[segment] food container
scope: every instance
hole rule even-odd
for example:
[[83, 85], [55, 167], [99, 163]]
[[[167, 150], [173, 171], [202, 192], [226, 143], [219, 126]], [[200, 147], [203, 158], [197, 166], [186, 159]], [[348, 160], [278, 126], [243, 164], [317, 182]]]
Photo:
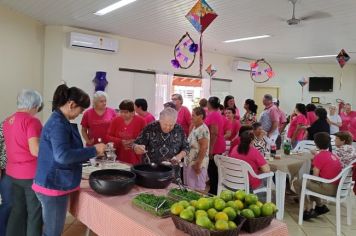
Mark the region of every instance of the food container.
[[162, 189], [168, 187], [168, 185], [172, 182], [174, 173], [172, 168], [171, 166], [161, 165], [153, 166], [149, 164], [139, 164], [141, 165], [136, 165], [131, 168], [131, 171], [135, 173], [136, 175], [136, 184], [147, 188], [158, 189]]
[[91, 173], [89, 177], [89, 183], [91, 188], [96, 192], [100, 194], [112, 196], [115, 195], [123, 195], [128, 193], [132, 189], [135, 184], [135, 180], [136, 176], [133, 172], [124, 170], [112, 169], [105, 169], [103, 170], [98, 170]]
[[178, 188], [173, 188], [169, 190], [168, 195], [168, 196], [177, 201], [185, 200], [189, 202], [192, 200], [197, 200], [202, 197], [204, 197], [204, 195], [200, 193], [193, 191], [189, 190], [185, 191]]
[[[173, 200], [169, 199], [168, 197], [162, 196], [157, 196], [153, 194], [147, 193], [142, 193], [133, 198], [132, 202], [134, 206], [135, 206], [155, 216], [161, 217], [162, 218], [169, 217], [171, 213], [170, 212], [170, 207], [174, 204]], [[155, 201], [151, 204], [150, 204], [141, 198], [147, 196], [152, 196], [156, 197], [157, 200]], [[165, 201], [164, 203], [162, 202]]]

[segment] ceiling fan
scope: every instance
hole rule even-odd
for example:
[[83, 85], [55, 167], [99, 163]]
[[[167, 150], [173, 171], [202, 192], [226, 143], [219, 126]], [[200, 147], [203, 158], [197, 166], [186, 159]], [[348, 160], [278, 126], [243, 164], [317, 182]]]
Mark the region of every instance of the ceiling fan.
[[297, 25], [302, 21], [317, 19], [321, 19], [331, 17], [331, 14], [329, 13], [319, 11], [315, 11], [313, 12], [309, 15], [303, 17], [297, 18], [295, 16], [295, 7], [298, 0], [289, 0], [289, 2], [293, 5], [292, 18], [286, 21], [288, 25]]

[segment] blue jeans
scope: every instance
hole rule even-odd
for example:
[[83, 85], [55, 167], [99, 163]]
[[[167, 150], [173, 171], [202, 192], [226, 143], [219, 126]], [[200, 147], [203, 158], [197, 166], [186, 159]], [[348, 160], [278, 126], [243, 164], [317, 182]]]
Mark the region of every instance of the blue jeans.
[[41, 203], [42, 207], [42, 211], [44, 226], [43, 236], [60, 236], [62, 233], [64, 227], [67, 209], [68, 200], [70, 195], [56, 196], [47, 196], [36, 192], [37, 197]]
[[4, 171], [0, 176], [0, 188], [1, 202], [2, 202], [0, 206], [0, 236], [5, 236], [6, 234], [6, 228], [8, 220], [11, 210], [12, 203], [11, 199], [11, 195], [12, 183], [10, 177], [6, 175], [5, 170], [1, 170]]

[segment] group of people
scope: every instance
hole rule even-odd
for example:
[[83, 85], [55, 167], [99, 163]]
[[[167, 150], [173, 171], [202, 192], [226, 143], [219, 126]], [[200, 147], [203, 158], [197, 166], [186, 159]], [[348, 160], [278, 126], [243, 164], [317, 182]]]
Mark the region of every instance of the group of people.
[[[199, 105], [190, 112], [183, 104], [183, 97], [179, 94], [173, 94], [170, 102], [166, 103], [157, 120], [149, 111], [146, 99], [124, 100], [120, 103], [118, 112], [107, 106], [107, 93], [99, 91], [94, 94], [91, 106], [90, 96], [79, 88], [59, 85], [53, 95], [52, 112], [44, 127], [35, 115], [42, 110], [43, 102], [41, 95], [35, 90], [24, 90], [19, 93], [17, 99], [17, 111], [2, 122], [0, 128], [0, 168], [1, 172], [0, 187], [1, 200], [0, 211], [0, 235], [62, 235], [67, 209], [69, 194], [79, 189], [83, 163], [94, 157], [105, 155], [106, 143], [113, 143], [119, 161], [134, 165], [146, 161], [147, 157], [154, 163], [171, 162], [174, 166], [184, 162], [183, 175], [184, 183], [193, 189], [204, 190], [209, 180], [209, 192], [217, 195], [218, 171], [213, 158], [215, 154], [224, 154], [248, 162], [256, 173], [269, 172], [270, 168], [263, 155], [273, 146], [280, 147], [283, 133], [288, 123], [287, 136], [294, 147], [303, 139], [313, 139], [321, 152], [315, 153], [313, 174], [323, 177], [332, 178], [354, 159], [354, 150], [352, 146], [352, 136], [347, 132], [338, 132], [348, 128], [352, 122], [350, 117], [351, 107], [346, 106], [345, 118], [336, 114], [336, 107], [331, 106], [329, 116], [324, 108], [317, 108], [312, 105], [296, 104], [293, 114], [288, 118], [279, 107], [279, 102], [267, 93], [263, 99], [264, 108], [259, 118], [257, 116], [257, 106], [254, 100], [246, 99], [244, 105], [245, 112], [241, 117], [233, 96], [227, 95], [222, 105], [218, 96], [200, 100]], [[329, 151], [330, 143], [330, 134], [334, 134], [337, 148], [334, 155]], [[81, 136], [76, 124], [70, 122], [83, 113], [81, 128]], [[264, 184], [250, 176], [251, 191]], [[327, 209], [319, 203], [315, 211], [324, 213]], [[310, 209], [306, 208], [306, 218], [314, 216]], [[330, 164], [335, 166], [332, 173], [325, 168]], [[335, 188], [328, 187], [328, 193], [334, 193]], [[230, 143], [230, 150], [225, 144]], [[347, 117], [349, 124], [345, 124]]]

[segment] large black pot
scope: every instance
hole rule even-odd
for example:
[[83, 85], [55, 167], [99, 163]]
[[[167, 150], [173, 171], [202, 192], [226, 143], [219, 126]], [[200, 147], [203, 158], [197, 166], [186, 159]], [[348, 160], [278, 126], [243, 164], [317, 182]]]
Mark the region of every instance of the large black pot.
[[115, 195], [123, 195], [127, 193], [132, 189], [135, 184], [135, 180], [136, 176], [134, 172], [129, 171], [114, 169], [103, 169], [105, 170], [100, 170], [92, 172], [89, 177], [89, 183], [91, 188], [96, 192], [100, 194], [112, 196]]
[[147, 188], [160, 189], [166, 188], [172, 182], [174, 174], [172, 167], [163, 165], [152, 166], [149, 164], [139, 164], [141, 165], [136, 165], [131, 168], [132, 172], [136, 173], [136, 184]]

